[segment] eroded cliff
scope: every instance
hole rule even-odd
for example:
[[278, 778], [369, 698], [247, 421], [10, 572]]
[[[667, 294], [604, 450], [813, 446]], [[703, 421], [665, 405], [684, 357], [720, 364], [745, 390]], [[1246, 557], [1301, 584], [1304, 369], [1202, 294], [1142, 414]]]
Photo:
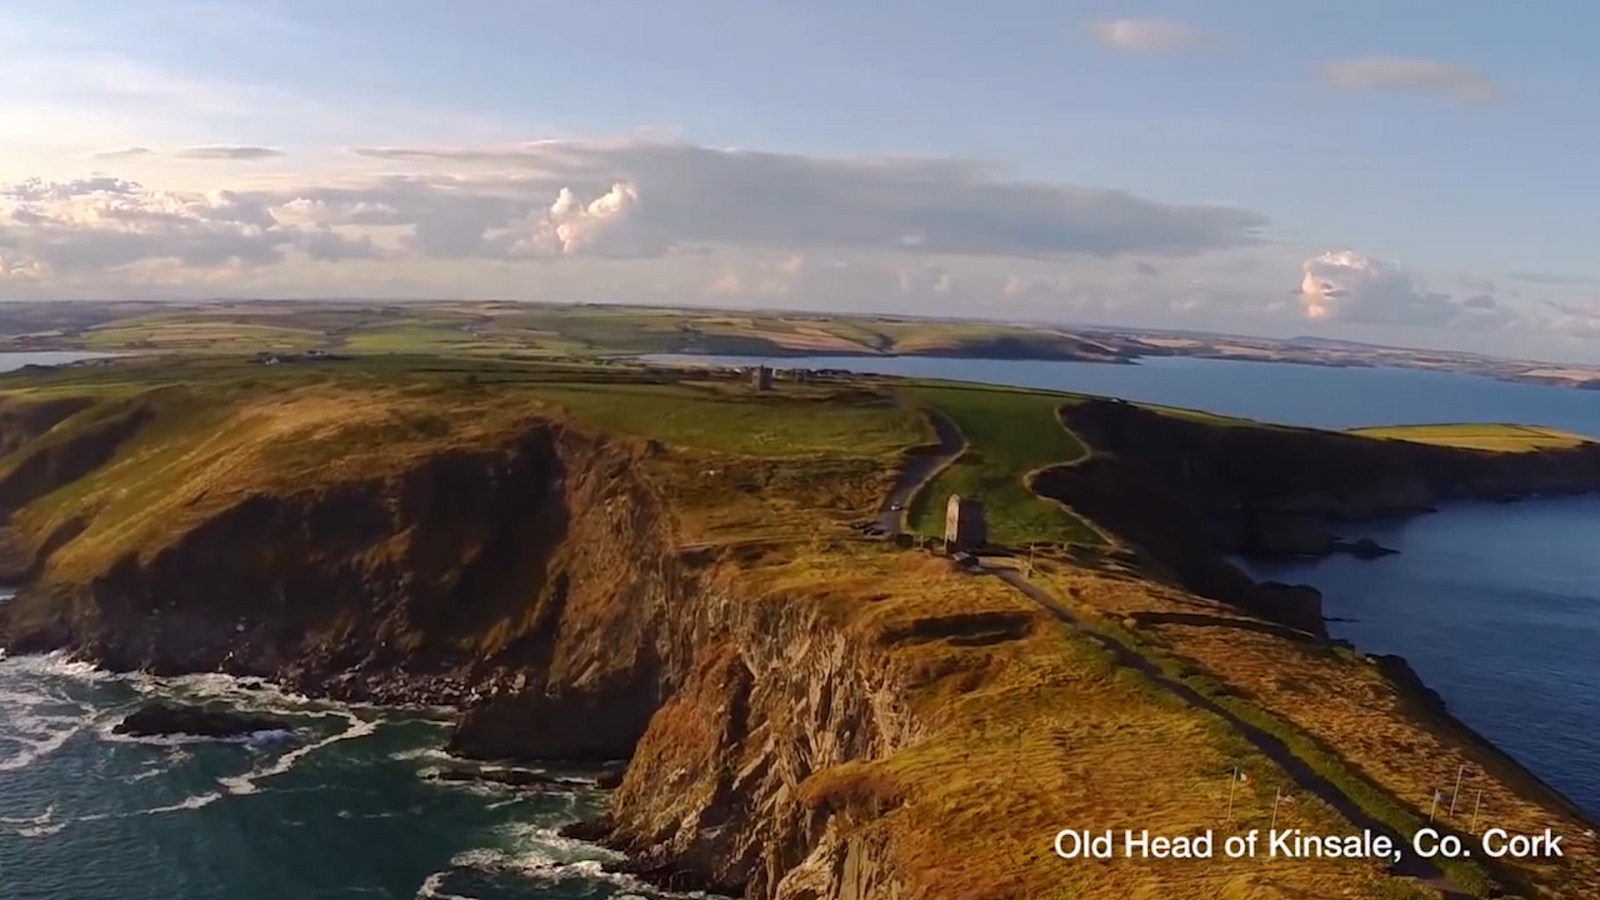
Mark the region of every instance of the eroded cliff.
[[1600, 490], [1600, 443], [1558, 449], [1500, 453], [1159, 412], [1123, 402], [1094, 399], [1062, 406], [1062, 422], [1094, 448], [1087, 460], [1039, 471], [1032, 486], [1041, 494], [1062, 501], [1151, 555], [1193, 591], [1242, 606], [1312, 632], [1322, 631], [1320, 608], [1308, 597], [1276, 585], [1258, 586], [1225, 560], [1227, 553], [1268, 557], [1325, 555], [1337, 549], [1336, 532], [1362, 520], [1427, 513], [1443, 502], [1474, 499], [1498, 501]]

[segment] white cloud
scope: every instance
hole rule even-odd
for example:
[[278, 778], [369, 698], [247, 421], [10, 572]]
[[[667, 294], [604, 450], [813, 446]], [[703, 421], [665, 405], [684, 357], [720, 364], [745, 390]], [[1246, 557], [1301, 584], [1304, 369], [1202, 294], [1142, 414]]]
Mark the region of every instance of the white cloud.
[[602, 195], [585, 204], [577, 199], [571, 188], [562, 187], [548, 208], [536, 210], [507, 228], [486, 232], [486, 246], [500, 248], [508, 258], [521, 259], [588, 254], [603, 256], [637, 256], [661, 252], [663, 245], [646, 241], [638, 229], [630, 227], [637, 221], [638, 193], [632, 186], [618, 182]]
[[125, 266], [161, 260], [174, 261], [198, 270], [231, 265], [261, 266], [283, 262], [286, 250], [299, 248], [323, 258], [356, 255], [365, 244], [349, 242], [330, 229], [307, 230], [284, 226], [272, 215], [270, 200], [256, 194], [220, 189], [201, 194], [150, 190], [136, 183], [104, 175], [67, 182], [31, 180], [0, 189], [0, 248], [42, 275], [68, 277], [111, 273]]
[[1179, 21], [1160, 19], [1123, 18], [1090, 23], [1089, 30], [1095, 40], [1103, 45], [1123, 52], [1144, 54], [1166, 52], [1197, 44], [1204, 39], [1204, 33], [1196, 27]]
[[459, 251], [493, 252], [483, 236], [526, 215], [530, 204], [566, 188], [576, 195], [595, 195], [623, 182], [632, 193], [624, 202], [630, 229], [642, 249], [702, 242], [768, 247], [822, 246], [893, 249], [915, 252], [1045, 257], [1075, 255], [1115, 256], [1128, 253], [1179, 256], [1254, 243], [1267, 218], [1254, 212], [1218, 206], [1168, 205], [1118, 191], [1010, 179], [990, 165], [967, 160], [884, 158], [836, 158], [714, 149], [681, 142], [635, 140], [616, 142], [555, 141], [488, 149], [357, 148], [352, 152], [369, 159], [431, 167], [473, 167], [474, 175], [397, 175], [373, 191], [320, 193], [310, 199], [384, 202], [402, 211], [450, 212], [452, 239], [439, 241]]
[[1325, 65], [1321, 73], [1324, 81], [1332, 86], [1349, 90], [1406, 90], [1440, 94], [1468, 101], [1490, 100], [1501, 96], [1502, 91], [1485, 73], [1471, 66], [1421, 58], [1374, 56], [1336, 61]]
[[133, 146], [108, 149], [88, 154], [92, 158], [102, 160], [116, 160], [162, 158], [191, 161], [241, 161], [250, 162], [284, 157], [284, 153], [277, 149], [263, 146], [218, 144], [176, 148], [168, 151], [158, 151], [147, 147]]
[[1370, 258], [1349, 250], [1333, 250], [1304, 262], [1299, 292], [1306, 317], [1315, 320], [1414, 326], [1502, 326], [1518, 322], [1522, 317], [1487, 292], [1461, 298], [1429, 290], [1417, 275], [1398, 262]]
[[[1170, 205], [1114, 191], [1007, 179], [1002, 172], [970, 161], [878, 158], [846, 159], [714, 150], [673, 141], [552, 142], [508, 147], [363, 151], [343, 174], [246, 180], [235, 169], [203, 167], [211, 190], [170, 190], [104, 174], [0, 185], [0, 298], [95, 296], [442, 296], [678, 303], [697, 296], [735, 305], [1011, 317], [1227, 329], [1247, 322], [1300, 330], [1308, 313], [1331, 325], [1495, 326], [1580, 334], [1583, 315], [1550, 307], [1513, 311], [1510, 294], [1456, 272], [1441, 280], [1472, 296], [1453, 297], [1430, 289], [1408, 268], [1343, 251], [1305, 260], [1307, 250], [1258, 240], [1259, 214], [1223, 207]], [[1299, 270], [1302, 294], [1292, 299], [1282, 288]]]

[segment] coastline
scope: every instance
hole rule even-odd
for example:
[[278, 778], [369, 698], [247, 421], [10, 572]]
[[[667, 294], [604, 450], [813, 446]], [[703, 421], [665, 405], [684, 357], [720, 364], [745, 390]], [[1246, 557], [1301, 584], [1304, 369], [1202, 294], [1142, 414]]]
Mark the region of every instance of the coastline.
[[[262, 479], [220, 497], [207, 479], [175, 482], [159, 499], [190, 518], [124, 551], [122, 517], [104, 515], [97, 532], [73, 522], [74, 506], [30, 510], [14, 563], [51, 563], [0, 615], [6, 644], [21, 651], [63, 647], [108, 669], [166, 674], [219, 671], [268, 679], [309, 696], [382, 705], [451, 706], [459, 722], [447, 750], [468, 759], [630, 761], [604, 821], [571, 829], [630, 856], [618, 869], [667, 884], [770, 897], [843, 897], [841, 858], [885, 892], [924, 876], [904, 863], [907, 847], [882, 829], [918, 814], [925, 839], [939, 835], [945, 801], [918, 808], [917, 791], [981, 783], [985, 773], [1019, 763], [984, 738], [988, 704], [964, 700], [983, 688], [1014, 692], [1016, 728], [1047, 753], [1076, 692], [1117, 689], [1115, 716], [1164, 714], [1133, 686], [1069, 668], [1082, 647], [1003, 583], [956, 572], [945, 559], [852, 535], [848, 527], [922, 482], [924, 467], [962, 449], [937, 427], [938, 449], [903, 425], [879, 453], [847, 468], [800, 469], [791, 455], [755, 462], [592, 428], [508, 402], [494, 432], [475, 431], [496, 408], [457, 369], [439, 391], [460, 424], [448, 429], [418, 417], [414, 449], [390, 454], [392, 430], [359, 433], [385, 439], [341, 470], [315, 454], [313, 470], [252, 470]], [[1423, 511], [1460, 482], [1499, 495], [1592, 486], [1585, 452], [1498, 459], [1322, 432], [1251, 426], [1138, 410], [1129, 404], [1073, 400], [1039, 405], [1040, 427], [1068, 425], [1095, 451], [1077, 464], [1036, 471], [1037, 493], [1066, 502], [1184, 578], [1184, 592], [1116, 552], [1071, 571], [1095, 592], [1191, 605], [1238, 585], [1232, 608], [1298, 627], [1256, 631], [1269, 665], [1296, 665], [1304, 647], [1323, 648], [1320, 604], [1293, 607], [1221, 560], [1206, 505], [1272, 497], [1256, 512], [1361, 515]], [[89, 505], [126, 487], [119, 465], [91, 470], [122, 452], [125, 407], [32, 445], [15, 462], [79, 485], [67, 499]], [[1493, 759], [1391, 665], [1385, 683], [1417, 709], [1384, 725], [1404, 733], [1450, 730], [1446, 750], [1480, 755], [1540, 811], [1556, 796], [1530, 770]], [[719, 544], [687, 529], [710, 511], [772, 523], [752, 486], [778, 485], [837, 530], [821, 541], [803, 516], [788, 542], [748, 529]], [[1387, 804], [1411, 808], [1411, 790], [1363, 771], [1361, 758], [1318, 759], [1285, 767], [1324, 791], [1363, 783]], [[1303, 722], [1259, 723], [1287, 693], [1242, 708], [1238, 696], [1219, 704], [1284, 761]], [[1373, 667], [1330, 656], [1312, 675], [1371, 682]], [[1187, 784], [1144, 764], [1118, 790]], [[322, 405], [275, 395], [300, 415], [348, 416], [349, 400]], [[998, 884], [1015, 859], [996, 850], [970, 884]], [[802, 493], [859, 470], [855, 499]], [[226, 417], [176, 436], [199, 443], [235, 433]], [[664, 404], [662, 382], [637, 377], [653, 412]], [[849, 454], [861, 447], [860, 417], [839, 433]], [[776, 398], [773, 415], [792, 424], [798, 397]], [[931, 751], [944, 754], [934, 782], [915, 759]], [[975, 835], [961, 858], [987, 854], [993, 837]], [[1043, 668], [1030, 675], [1003, 662], [1019, 652]], [[1054, 812], [1012, 836], [1028, 847]], [[1370, 818], [1390, 821], [1359, 794], [1344, 794]], [[52, 494], [31, 480], [17, 507]], [[734, 382], [714, 389], [741, 399], [757, 394]], [[874, 415], [903, 415], [884, 392]], [[1342, 734], [1309, 745], [1345, 751]], [[1063, 497], [1061, 489], [1087, 486], [1104, 493]], [[1165, 678], [1201, 695], [1186, 674]], [[755, 403], [737, 398], [728, 404], [747, 416]], [[1017, 788], [990, 785], [974, 798]]]

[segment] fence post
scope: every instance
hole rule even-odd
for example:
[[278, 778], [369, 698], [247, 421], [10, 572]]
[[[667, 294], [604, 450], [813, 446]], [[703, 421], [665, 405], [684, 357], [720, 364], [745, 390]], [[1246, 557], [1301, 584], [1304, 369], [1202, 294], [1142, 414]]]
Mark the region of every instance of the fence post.
[[1232, 774], [1225, 822], [1231, 823], [1231, 811], [1233, 806], [1236, 789], [1239, 778], [1239, 771], [1237, 765]]

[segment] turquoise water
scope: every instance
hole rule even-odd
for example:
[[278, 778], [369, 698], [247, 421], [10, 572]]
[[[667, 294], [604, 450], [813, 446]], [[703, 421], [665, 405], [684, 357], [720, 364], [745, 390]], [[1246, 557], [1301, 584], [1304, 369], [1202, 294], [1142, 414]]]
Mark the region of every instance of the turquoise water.
[[[1332, 634], [1352, 640], [1365, 651], [1403, 655], [1461, 718], [1595, 815], [1600, 815], [1600, 530], [1600, 496], [1529, 501], [1516, 504], [1460, 504], [1430, 516], [1352, 529], [1347, 537], [1371, 536], [1402, 553], [1372, 561], [1337, 556], [1319, 562], [1245, 566], [1256, 577], [1312, 584], [1325, 592], [1325, 606]], [[722, 364], [841, 369], [1096, 393], [1288, 424], [1337, 429], [1399, 423], [1510, 422], [1546, 425], [1600, 438], [1600, 391], [1503, 382], [1477, 377], [1413, 370], [1340, 368], [1200, 359], [1160, 358], [1133, 365], [900, 358], [819, 358], [797, 359], [716, 358]], [[671, 357], [703, 363], [707, 357]]]
[[[109, 676], [55, 656], [0, 660], [0, 897], [33, 900], [132, 900], [136, 898], [480, 898], [484, 900], [569, 900], [656, 896], [627, 879], [600, 871], [610, 852], [557, 836], [558, 826], [601, 809], [600, 792], [582, 788], [531, 791], [484, 784], [440, 783], [425, 779], [427, 771], [449, 761], [439, 749], [448, 733], [445, 723], [426, 715], [321, 704], [213, 676], [163, 680]], [[111, 731], [129, 710], [153, 696], [225, 701], [233, 707], [286, 715], [305, 736], [299, 743], [206, 741], [184, 738], [130, 738]]]

